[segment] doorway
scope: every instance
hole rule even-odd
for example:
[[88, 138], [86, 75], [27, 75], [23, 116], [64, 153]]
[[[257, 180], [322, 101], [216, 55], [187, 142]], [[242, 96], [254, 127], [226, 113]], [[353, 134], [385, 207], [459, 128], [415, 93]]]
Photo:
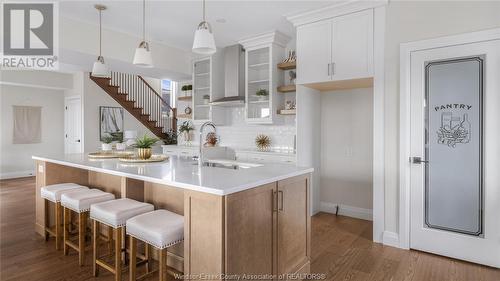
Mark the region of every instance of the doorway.
[[65, 154], [74, 153], [83, 153], [82, 146], [82, 110], [81, 99], [78, 95], [78, 97], [69, 97], [65, 98]]
[[500, 178], [497, 173], [500, 162], [498, 146], [500, 142], [500, 97], [500, 82], [497, 78], [500, 74], [500, 37], [480, 40], [489, 33], [464, 36], [465, 41], [459, 43], [443, 38], [439, 46], [428, 45], [424, 48], [411, 51], [406, 66], [408, 75], [406, 100], [409, 106], [409, 113], [401, 122], [409, 127], [402, 130], [402, 138], [409, 141], [402, 148], [402, 173], [404, 180], [401, 193], [407, 197], [402, 197], [402, 236], [407, 235], [406, 247], [500, 268], [500, 222], [497, 217], [500, 212]]

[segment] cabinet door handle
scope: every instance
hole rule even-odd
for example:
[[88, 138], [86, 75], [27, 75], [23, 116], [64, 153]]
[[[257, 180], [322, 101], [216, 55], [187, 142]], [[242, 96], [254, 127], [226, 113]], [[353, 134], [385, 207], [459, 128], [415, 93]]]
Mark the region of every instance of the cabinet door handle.
[[328, 75], [329, 77], [330, 75], [331, 63], [328, 63], [327, 67]]
[[277, 204], [278, 206], [278, 204], [277, 200], [278, 201], [277, 193], [278, 192], [274, 191], [272, 193], [272, 207], [273, 211], [278, 211]]
[[[280, 211], [284, 211], [284, 192], [280, 190], [279, 192], [278, 190], [278, 196], [279, 202], [282, 204], [278, 204], [278, 210]], [[281, 197], [280, 195], [281, 193]]]

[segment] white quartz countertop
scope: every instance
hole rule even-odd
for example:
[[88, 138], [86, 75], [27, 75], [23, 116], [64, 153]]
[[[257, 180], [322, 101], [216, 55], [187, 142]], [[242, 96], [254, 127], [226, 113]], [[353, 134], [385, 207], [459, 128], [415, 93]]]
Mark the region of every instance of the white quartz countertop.
[[293, 164], [270, 163], [257, 167], [236, 170], [216, 167], [199, 167], [192, 158], [172, 156], [166, 161], [157, 163], [125, 163], [121, 162], [117, 159], [90, 159], [85, 152], [82, 154], [59, 154], [45, 155], [41, 154], [32, 157], [33, 159], [87, 170], [132, 178], [140, 180], [162, 184], [203, 192], [219, 195], [226, 195], [284, 179], [291, 177], [313, 172], [313, 168], [305, 167], [299, 167]]

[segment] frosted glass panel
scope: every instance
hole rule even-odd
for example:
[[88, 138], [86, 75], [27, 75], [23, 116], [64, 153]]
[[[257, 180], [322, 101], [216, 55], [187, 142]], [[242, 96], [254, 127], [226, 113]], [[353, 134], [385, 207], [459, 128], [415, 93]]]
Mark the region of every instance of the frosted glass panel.
[[483, 59], [478, 57], [440, 61], [428, 62], [425, 69], [426, 73], [426, 109], [427, 115], [425, 135], [426, 139], [426, 170], [425, 203], [425, 223], [427, 227], [473, 235], [479, 235], [483, 234], [482, 211], [483, 202], [482, 183], [482, 109]]

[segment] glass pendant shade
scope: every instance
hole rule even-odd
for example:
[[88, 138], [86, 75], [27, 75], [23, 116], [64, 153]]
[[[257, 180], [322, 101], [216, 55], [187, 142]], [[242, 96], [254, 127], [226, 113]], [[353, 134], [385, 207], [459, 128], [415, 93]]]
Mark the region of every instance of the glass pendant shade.
[[205, 55], [211, 55], [215, 53], [216, 49], [214, 37], [208, 22], [203, 21], [199, 25], [195, 33], [193, 45], [192, 50], [195, 53]]
[[134, 65], [142, 67], [153, 67], [152, 56], [149, 47], [148, 43], [144, 41], [143, 40], [137, 48], [136, 47], [133, 63]]
[[104, 58], [101, 56], [99, 56], [96, 62], [94, 62], [92, 70], [92, 76], [95, 77], [108, 77], [110, 76], [110, 72], [104, 61]]

